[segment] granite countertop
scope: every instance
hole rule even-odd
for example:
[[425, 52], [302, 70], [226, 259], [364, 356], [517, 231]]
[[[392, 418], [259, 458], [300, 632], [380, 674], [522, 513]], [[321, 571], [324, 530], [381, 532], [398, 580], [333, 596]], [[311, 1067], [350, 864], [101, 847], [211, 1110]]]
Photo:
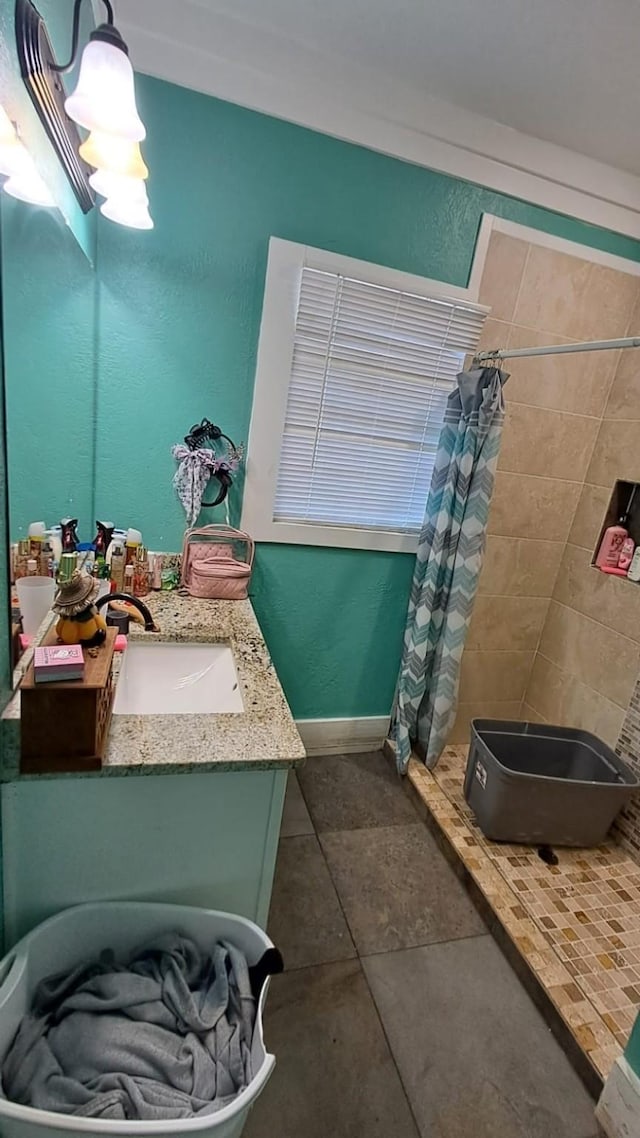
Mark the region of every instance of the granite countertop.
[[[2, 724], [2, 781], [9, 782], [24, 778], [65, 778], [187, 773], [191, 771], [230, 771], [270, 769], [300, 765], [306, 754], [271, 660], [250, 601], [221, 601], [199, 600], [173, 592], [158, 592], [144, 598], [160, 631], [148, 634], [140, 625], [131, 624], [130, 637], [152, 642], [228, 643], [232, 649], [244, 705], [244, 712], [188, 715], [113, 715], [102, 771], [41, 775], [20, 775], [19, 748], [20, 693], [16, 693], [4, 712]], [[121, 657], [114, 656], [114, 678], [117, 683]]]

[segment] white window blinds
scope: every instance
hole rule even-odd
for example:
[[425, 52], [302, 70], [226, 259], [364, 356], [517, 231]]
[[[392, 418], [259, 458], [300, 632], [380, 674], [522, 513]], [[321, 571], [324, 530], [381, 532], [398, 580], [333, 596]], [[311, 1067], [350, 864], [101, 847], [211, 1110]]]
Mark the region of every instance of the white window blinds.
[[273, 516], [275, 521], [388, 530], [412, 534], [421, 528], [447, 398], [467, 354], [476, 350], [486, 311], [459, 301], [422, 296], [353, 279], [334, 273], [304, 267], [302, 271], [287, 408]]

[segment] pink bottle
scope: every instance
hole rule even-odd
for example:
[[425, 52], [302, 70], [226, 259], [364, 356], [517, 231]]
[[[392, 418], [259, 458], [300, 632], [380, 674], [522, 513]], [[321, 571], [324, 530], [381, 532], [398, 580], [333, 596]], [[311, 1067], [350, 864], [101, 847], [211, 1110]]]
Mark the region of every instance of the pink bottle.
[[626, 572], [628, 572], [635, 550], [635, 544], [633, 540], [630, 536], [627, 536], [623, 542], [619, 556], [618, 564], [618, 568]]
[[619, 524], [606, 528], [596, 557], [595, 566], [601, 569], [608, 568], [617, 568], [623, 545], [629, 535], [621, 519]]

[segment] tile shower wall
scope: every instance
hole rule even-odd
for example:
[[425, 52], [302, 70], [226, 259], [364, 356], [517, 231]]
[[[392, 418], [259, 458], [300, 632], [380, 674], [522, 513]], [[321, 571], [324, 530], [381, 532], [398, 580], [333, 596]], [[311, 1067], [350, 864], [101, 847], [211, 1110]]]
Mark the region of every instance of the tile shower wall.
[[[606, 372], [601, 378], [607, 399], [571, 526], [525, 699], [542, 718], [581, 726], [596, 733], [615, 746], [634, 688], [640, 666], [640, 589], [626, 581], [601, 575], [590, 564], [615, 479], [640, 479], [640, 402], [639, 359], [634, 351], [620, 352], [610, 386]], [[596, 325], [599, 335], [614, 336], [635, 333], [640, 321], [639, 289], [637, 280], [609, 271], [610, 296], [618, 295], [618, 312], [603, 302], [601, 322]]]
[[[621, 417], [632, 401], [628, 374], [619, 380], [624, 352], [508, 360], [507, 413], [488, 531], [486, 556], [462, 667], [459, 712], [450, 742], [465, 742], [472, 716], [553, 720], [590, 728], [615, 744], [640, 662], [640, 619], [637, 641], [628, 630], [634, 601], [640, 616], [640, 589], [636, 597], [628, 583], [605, 578], [588, 566], [614, 478], [636, 477], [620, 459], [627, 454], [640, 480], [640, 452], [632, 458], [631, 432], [622, 444], [609, 424], [609, 406]], [[640, 320], [635, 311], [640, 291], [639, 278], [494, 232], [491, 239], [479, 299], [493, 308], [483, 336], [483, 347], [518, 347], [622, 336]]]

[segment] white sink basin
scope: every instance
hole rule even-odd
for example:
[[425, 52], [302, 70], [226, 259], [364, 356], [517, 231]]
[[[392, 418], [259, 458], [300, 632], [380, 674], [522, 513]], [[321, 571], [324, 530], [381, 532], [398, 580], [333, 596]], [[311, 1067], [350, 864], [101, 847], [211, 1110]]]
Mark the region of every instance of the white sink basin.
[[224, 644], [195, 644], [130, 642], [125, 652], [115, 696], [113, 714], [148, 715], [160, 715], [240, 713], [244, 708], [231, 648]]

